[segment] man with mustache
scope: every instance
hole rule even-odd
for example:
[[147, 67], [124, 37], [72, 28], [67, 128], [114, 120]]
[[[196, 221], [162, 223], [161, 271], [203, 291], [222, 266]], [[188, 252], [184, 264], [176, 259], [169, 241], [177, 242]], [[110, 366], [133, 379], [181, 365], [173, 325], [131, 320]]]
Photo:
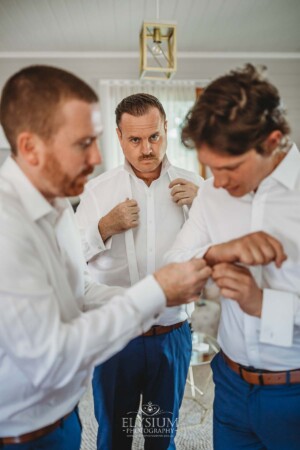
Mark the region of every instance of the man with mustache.
[[[167, 124], [165, 112], [159, 100], [152, 95], [140, 93], [124, 98], [116, 108], [117, 135], [125, 157], [124, 165], [101, 175], [89, 182], [76, 214], [82, 236], [83, 245], [90, 273], [95, 281], [128, 287], [161, 266], [163, 254], [170, 248], [188, 213], [188, 209], [197, 193], [201, 179], [198, 175], [172, 166], [166, 157], [167, 139]], [[130, 411], [135, 419], [142, 393], [144, 406], [150, 402], [165, 412], [165, 417], [176, 423], [185, 385], [191, 352], [191, 336], [186, 307], [168, 309], [147, 332], [130, 342], [125, 349], [95, 370], [93, 381], [95, 412], [99, 424], [97, 450], [125, 450], [131, 448], [132, 437], [127, 435], [123, 425]], [[144, 429], [145, 449], [174, 449], [176, 426], [169, 428], [162, 437], [154, 436]]]
[[11, 146], [11, 154], [0, 169], [0, 430], [0, 450], [80, 450], [81, 426], [76, 405], [89, 383], [94, 366], [101, 363], [119, 351], [134, 337], [147, 331], [165, 309], [165, 305], [172, 306], [185, 302], [200, 291], [210, 271], [203, 260], [195, 260], [183, 265], [173, 264], [159, 270], [129, 289], [114, 288], [93, 283], [87, 273], [78, 230], [75, 225], [72, 208], [64, 197], [81, 194], [88, 175], [101, 160], [97, 140], [102, 130], [97, 95], [87, 84], [69, 72], [48, 66], [32, 66], [21, 70], [7, 81], [1, 94], [0, 119], [7, 139]]

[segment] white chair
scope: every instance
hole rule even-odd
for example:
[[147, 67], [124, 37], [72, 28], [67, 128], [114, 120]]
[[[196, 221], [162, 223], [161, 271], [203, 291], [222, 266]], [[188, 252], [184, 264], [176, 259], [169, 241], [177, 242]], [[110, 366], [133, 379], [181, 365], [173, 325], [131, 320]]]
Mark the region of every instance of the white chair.
[[191, 318], [192, 334], [192, 353], [187, 380], [187, 384], [190, 388], [192, 400], [196, 401], [203, 409], [204, 413], [201, 422], [202, 422], [210, 405], [211, 401], [209, 398], [208, 405], [204, 398], [207, 393], [212, 391], [211, 385], [212, 375], [210, 367], [210, 363], [213, 357], [219, 350], [219, 346], [216, 339], [220, 315], [220, 305], [218, 301], [202, 299], [197, 304]]

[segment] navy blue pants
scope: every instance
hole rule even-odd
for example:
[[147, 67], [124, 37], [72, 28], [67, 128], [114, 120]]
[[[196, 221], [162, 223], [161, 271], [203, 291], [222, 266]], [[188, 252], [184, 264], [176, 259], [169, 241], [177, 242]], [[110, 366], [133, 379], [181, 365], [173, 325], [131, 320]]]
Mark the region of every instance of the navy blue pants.
[[4, 445], [0, 445], [0, 450], [79, 450], [81, 441], [81, 425], [78, 413], [78, 409], [77, 409], [65, 419], [60, 426], [50, 433], [42, 437], [28, 443]]
[[[178, 415], [184, 392], [185, 385], [191, 354], [191, 332], [187, 322], [179, 328], [163, 335], [145, 337], [141, 336], [134, 339], [119, 353], [103, 364], [97, 367], [94, 372], [93, 384], [95, 415], [99, 425], [97, 440], [97, 450], [124, 450], [131, 449], [134, 424], [143, 430], [146, 450], [171, 450], [176, 448], [174, 442]], [[142, 395], [142, 417], [135, 420], [139, 407], [141, 393]]]
[[300, 384], [293, 384], [270, 386], [251, 385], [244, 381], [228, 367], [220, 353], [215, 356], [212, 362], [213, 376], [215, 384], [214, 416], [213, 423], [214, 450], [300, 450]]

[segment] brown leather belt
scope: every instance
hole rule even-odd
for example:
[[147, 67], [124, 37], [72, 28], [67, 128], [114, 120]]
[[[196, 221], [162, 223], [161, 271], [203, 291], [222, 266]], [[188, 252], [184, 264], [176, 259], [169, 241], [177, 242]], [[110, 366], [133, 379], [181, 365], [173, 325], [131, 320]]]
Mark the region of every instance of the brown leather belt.
[[239, 364], [230, 359], [222, 350], [221, 352], [223, 357], [228, 366], [236, 373], [245, 381], [250, 384], [259, 385], [278, 385], [300, 383], [300, 369], [298, 369], [287, 371], [268, 371], [255, 369], [250, 367], [246, 367]]
[[42, 437], [50, 433], [60, 426], [61, 426], [64, 421], [65, 420], [72, 414], [74, 410], [71, 411], [71, 412], [67, 414], [63, 417], [55, 422], [40, 429], [19, 436], [13, 437], [0, 437], [0, 444], [4, 445], [24, 443], [29, 442]]
[[155, 325], [151, 327], [148, 331], [142, 334], [142, 336], [152, 336], [164, 334], [179, 328], [187, 321], [183, 321], [172, 325], [167, 326]]

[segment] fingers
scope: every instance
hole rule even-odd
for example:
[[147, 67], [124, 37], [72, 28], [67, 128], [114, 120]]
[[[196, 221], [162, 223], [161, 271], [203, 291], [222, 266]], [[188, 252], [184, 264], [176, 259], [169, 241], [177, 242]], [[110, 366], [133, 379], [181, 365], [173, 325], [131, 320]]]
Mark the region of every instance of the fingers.
[[287, 258], [282, 245], [278, 240], [263, 231], [258, 231], [224, 243], [213, 245], [208, 249], [204, 256], [208, 264], [212, 266], [221, 262], [239, 262], [248, 265], [265, 265], [274, 261], [278, 269]]
[[245, 277], [244, 281], [242, 276], [240, 279], [238, 279], [232, 278], [228, 276], [224, 276], [226, 277], [221, 277], [217, 279], [214, 279], [214, 280], [221, 291], [221, 294], [224, 295], [224, 290], [229, 289], [236, 292], [240, 292], [241, 284], [246, 284], [247, 279]]
[[274, 248], [267, 239], [263, 236], [257, 234], [257, 235], [251, 237], [244, 247], [243, 255], [243, 259], [241, 261], [249, 265], [263, 265], [269, 263], [275, 259], [275, 252]]
[[113, 234], [127, 230], [139, 226], [139, 213], [140, 209], [137, 202], [135, 200], [127, 198], [125, 201], [117, 205], [109, 214], [110, 222], [113, 229]]
[[186, 180], [181, 178], [178, 178], [174, 179], [174, 180], [170, 182], [169, 187], [170, 188], [172, 188], [177, 185], [187, 185], [185, 184], [190, 183]]
[[224, 295], [222, 291], [225, 288], [229, 288], [233, 290], [238, 290], [241, 284], [246, 284], [247, 280], [247, 276], [249, 276], [249, 270], [245, 268], [228, 263], [221, 263], [213, 267], [212, 272], [212, 279], [216, 282], [217, 286], [221, 289], [221, 293]]
[[188, 186], [186, 185], [176, 185], [176, 186], [172, 188], [171, 192], [171, 196], [172, 196], [174, 200], [174, 196], [180, 196], [180, 194], [187, 194], [188, 190]]
[[126, 214], [128, 222], [128, 228], [134, 228], [138, 226], [139, 224], [139, 213], [140, 209], [138, 206], [137, 202], [134, 200], [129, 200], [127, 201], [126, 202], [126, 207], [127, 209]]
[[236, 290], [234, 290], [230, 288], [222, 288], [220, 292], [221, 292], [221, 294], [224, 298], [228, 298], [232, 300], [234, 300], [238, 302], [240, 298], [240, 292]]
[[252, 279], [252, 275], [249, 269], [245, 267], [239, 265], [228, 263], [222, 263], [215, 265], [212, 269], [212, 279], [215, 281], [219, 288], [229, 287], [233, 289], [238, 289], [242, 285], [240, 284], [247, 285], [248, 281]]
[[207, 263], [202, 259], [193, 259], [179, 265], [182, 279], [181, 289], [183, 289], [185, 301], [193, 301], [192, 298], [195, 297], [198, 299], [205, 284], [207, 280], [211, 274], [211, 268], [205, 264]]
[[187, 182], [183, 185], [176, 185], [172, 188], [171, 193], [172, 196], [177, 195], [175, 194], [191, 192], [196, 189], [195, 188], [193, 184], [188, 182]]
[[211, 276], [212, 270], [206, 263], [204, 259], [193, 259], [189, 261], [189, 263], [191, 267], [191, 272], [195, 271], [194, 272], [195, 279], [194, 281], [195, 285], [194, 286], [194, 290], [193, 294], [200, 294], [201, 291], [208, 278]]
[[263, 291], [257, 284], [250, 271], [248, 268], [230, 263], [221, 263], [214, 266], [212, 270], [212, 278], [220, 289], [222, 296], [237, 301], [241, 309], [248, 314], [258, 317], [261, 316]]
[[177, 179], [172, 181], [169, 185], [170, 188], [172, 188], [171, 192], [172, 200], [179, 205], [191, 205], [198, 191], [198, 186], [191, 182], [180, 178]]
[[125, 202], [122, 203], [125, 204], [129, 207], [138, 207], [138, 202], [137, 204], [136, 200], [132, 199], [128, 199], [128, 197]]
[[207, 266], [203, 259], [194, 259], [189, 261], [181, 263], [172, 263], [160, 269], [154, 273], [154, 275], [164, 291], [167, 299], [168, 306], [174, 306], [183, 303], [187, 303], [193, 301], [192, 297], [196, 297], [198, 299], [203, 287], [211, 273], [211, 268]]
[[276, 267], [280, 268], [283, 262], [287, 259], [287, 255], [285, 253], [282, 245], [279, 241], [272, 237], [273, 236], [268, 235], [268, 240], [272, 246], [275, 252], [275, 263]]
[[130, 211], [126, 217], [124, 217], [124, 222], [127, 226], [126, 227], [127, 229], [131, 228], [135, 228], [136, 227], [139, 225], [139, 215], [136, 211], [136, 213], [130, 213]]
[[234, 279], [239, 279], [240, 276], [244, 274], [248, 274], [250, 273], [249, 269], [240, 265], [238, 265], [230, 263], [220, 263], [215, 265], [214, 265], [212, 269], [212, 277], [214, 280], [224, 276], [228, 276]]
[[129, 214], [133, 217], [139, 213], [140, 209], [137, 202], [135, 200], [131, 199], [132, 200], [127, 199], [126, 201], [120, 204], [119, 205], [123, 214], [129, 213], [127, 214]]
[[248, 265], [264, 265], [274, 261], [277, 267], [280, 267], [287, 257], [281, 244], [279, 241], [265, 232], [259, 231], [260, 232], [251, 233], [228, 243], [229, 248], [233, 244], [233, 250], [232, 254], [236, 256], [231, 261], [239, 261]]
[[206, 261], [202, 258], [193, 258], [190, 260], [190, 264], [194, 270], [200, 270], [207, 267], [208, 268], [210, 269], [210, 274], [211, 272], [211, 268], [208, 266], [207, 265]]
[[181, 194], [176, 194], [176, 195], [172, 197], [173, 202], [180, 206], [185, 205], [191, 205], [194, 197], [189, 195], [188, 193], [183, 193]]
[[139, 224], [139, 220], [138, 218], [136, 219], [132, 219], [131, 223], [129, 228], [134, 228], [138, 226]]

